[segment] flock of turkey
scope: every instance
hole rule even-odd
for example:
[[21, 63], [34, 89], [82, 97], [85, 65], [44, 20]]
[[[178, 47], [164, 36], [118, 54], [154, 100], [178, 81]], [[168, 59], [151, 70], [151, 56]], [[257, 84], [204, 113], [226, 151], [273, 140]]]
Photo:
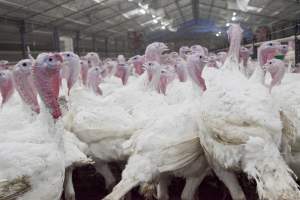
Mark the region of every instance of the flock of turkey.
[[[64, 190], [65, 200], [75, 200], [75, 194], [72, 181], [72, 172], [75, 167], [91, 164], [104, 176], [106, 188], [112, 191], [103, 199], [108, 200], [122, 199], [133, 187], [140, 186], [140, 190], [147, 198], [154, 197], [161, 200], [169, 199], [168, 186], [172, 177], [176, 176], [186, 178], [186, 183], [180, 199], [193, 200], [198, 187], [207, 174], [213, 172], [225, 184], [234, 200], [245, 200], [246, 197], [236, 177], [236, 173], [242, 172], [251, 180], [255, 180], [259, 199], [278, 200], [293, 200], [300, 199], [300, 193], [296, 180], [300, 173], [300, 110], [300, 75], [287, 68], [285, 61], [276, 59], [276, 55], [288, 53], [288, 47], [277, 42], [267, 42], [258, 47], [258, 61], [249, 60], [250, 50], [240, 45], [242, 39], [243, 31], [238, 24], [232, 24], [228, 31], [230, 46], [228, 52], [211, 53], [204, 47], [197, 45], [190, 47], [181, 47], [179, 52], [166, 53], [168, 47], [163, 43], [155, 42], [147, 46], [144, 56], [137, 55], [127, 60], [121, 54], [116, 60], [108, 59], [101, 61], [96, 53], [89, 53], [81, 58], [73, 52], [51, 53], [40, 53], [35, 60], [31, 55], [10, 68], [6, 62], [1, 62], [0, 87], [2, 103], [0, 113], [0, 200], [16, 199], [21, 200], [59, 200]], [[108, 165], [112, 161], [127, 161], [121, 180], [118, 184]]]

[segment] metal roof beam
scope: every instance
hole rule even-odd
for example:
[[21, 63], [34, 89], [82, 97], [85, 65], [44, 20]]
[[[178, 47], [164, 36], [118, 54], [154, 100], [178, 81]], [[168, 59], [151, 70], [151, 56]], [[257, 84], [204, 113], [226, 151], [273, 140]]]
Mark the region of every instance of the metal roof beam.
[[[276, 20], [280, 20], [284, 21], [293, 22], [293, 20], [292, 20], [281, 18], [276, 17], [272, 16], [265, 15], [258, 13], [248, 12], [250, 11], [246, 12], [236, 9], [231, 9], [226, 7], [216, 6], [218, 5], [213, 5], [213, 8], [217, 8], [223, 10], [233, 12], [242, 13], [248, 15], [262, 17], [268, 19]], [[201, 2], [198, 4], [205, 6], [210, 6], [210, 4]], [[195, 0], [191, 0], [193, 1]]]
[[30, 6], [35, 4], [36, 3], [40, 2], [40, 0], [36, 0], [29, 2], [29, 3], [24, 5], [24, 6], [19, 7], [15, 9], [10, 10], [5, 13], [2, 15], [0, 16], [3, 17], [4, 17], [8, 15], [16, 12], [23, 9], [25, 8], [23, 7], [28, 8]]
[[36, 14], [30, 15], [31, 16], [25, 18], [24, 20], [26, 21], [37, 16], [41, 15], [45, 15], [45, 13], [55, 9], [62, 6], [63, 5], [70, 3], [72, 1], [76, 1], [74, 0], [66, 0], [66, 1], [59, 3], [61, 4], [56, 4], [56, 5], [44, 10], [40, 12], [34, 13]]
[[[53, 25], [59, 23], [57, 22], [65, 21], [65, 17], [66, 18], [73, 16], [77, 14], [82, 13], [92, 8], [96, 9], [97, 8], [103, 5], [103, 3], [107, 2], [109, 0], [105, 0], [100, 3], [91, 5], [91, 6], [86, 7], [75, 12], [73, 12], [69, 14], [64, 16], [51, 21], [47, 23], [42, 25], [39, 27], [37, 28], [41, 28]], [[66, 22], [65, 23], [58, 25], [60, 26], [64, 25]], [[103, 8], [100, 10], [104, 9], [107, 9], [107, 7]]]
[[[121, 15], [118, 13], [107, 17], [103, 19], [96, 19], [98, 20], [94, 23], [93, 23], [87, 27], [83, 29], [81, 30], [85, 32], [87, 31], [87, 30], [96, 26], [99, 24], [103, 23], [104, 22], [109, 19], [115, 18], [116, 17]], [[134, 9], [135, 8], [136, 8], [135, 6], [133, 7], [128, 8], [130, 9], [123, 10], [121, 11], [125, 13], [127, 12]]]

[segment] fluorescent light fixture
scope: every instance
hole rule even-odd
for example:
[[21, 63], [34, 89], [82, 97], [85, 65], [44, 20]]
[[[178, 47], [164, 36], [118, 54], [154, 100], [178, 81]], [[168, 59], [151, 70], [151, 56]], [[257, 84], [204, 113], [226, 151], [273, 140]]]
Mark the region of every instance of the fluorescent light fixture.
[[236, 16], [237, 13], [235, 12], [233, 12], [233, 16]]
[[176, 32], [177, 30], [177, 28], [170, 26], [169, 25], [168, 30], [172, 32]]
[[247, 8], [249, 12], [250, 11], [254, 11], [258, 13], [262, 11], [264, 9], [262, 8], [257, 7], [253, 6], [249, 6], [249, 4]]
[[153, 19], [153, 23], [156, 24], [158, 23], [158, 20], [157, 19]]
[[136, 15], [141, 15], [140, 9], [141, 10], [140, 8], [136, 8], [138, 9], [131, 10], [127, 12], [122, 14], [125, 18], [129, 19], [135, 16]]
[[226, 27], [229, 27], [230, 25], [230, 23], [226, 23]]
[[230, 19], [233, 21], [236, 21], [237, 17], [236, 19], [236, 16], [234, 16]]
[[144, 9], [140, 9], [139, 13], [140, 12], [142, 14], [146, 14], [146, 11]]
[[148, 10], [149, 6], [148, 4], [144, 4], [144, 5], [140, 2], [137, 4], [142, 8], [146, 10]]

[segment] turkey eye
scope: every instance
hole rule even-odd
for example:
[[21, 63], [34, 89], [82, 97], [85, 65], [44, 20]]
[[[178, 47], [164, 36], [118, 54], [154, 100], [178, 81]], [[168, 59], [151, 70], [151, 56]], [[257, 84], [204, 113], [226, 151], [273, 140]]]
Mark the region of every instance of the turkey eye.
[[199, 56], [200, 59], [202, 59], [202, 56]]
[[272, 64], [272, 62], [269, 62], [269, 64]]
[[67, 54], [67, 57], [70, 57], [70, 54]]
[[23, 63], [22, 66], [25, 67], [28, 65], [25, 63]]
[[51, 58], [49, 58], [48, 61], [51, 62], [54, 60]]
[[271, 43], [269, 43], [269, 46], [273, 46], [273, 44]]

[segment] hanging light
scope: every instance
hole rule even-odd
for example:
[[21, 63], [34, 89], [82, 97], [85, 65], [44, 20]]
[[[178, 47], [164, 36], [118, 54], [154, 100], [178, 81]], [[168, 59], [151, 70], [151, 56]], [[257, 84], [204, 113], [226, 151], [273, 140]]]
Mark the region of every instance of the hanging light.
[[234, 16], [230, 19], [233, 21], [235, 21], [237, 19], [236, 16]]
[[233, 12], [233, 16], [236, 16], [238, 14], [235, 12]]
[[140, 13], [142, 14], [146, 14], [146, 11], [144, 9], [140, 9]]
[[158, 20], [157, 19], [153, 19], [153, 23], [156, 24], [158, 23]]
[[219, 31], [218, 34], [221, 35], [221, 31]]
[[165, 30], [167, 28], [164, 26], [162, 26], [161, 29]]
[[230, 23], [226, 23], [226, 27], [229, 27], [230, 25]]
[[152, 18], [155, 18], [156, 17], [153, 13], [152, 16]]
[[216, 35], [218, 38], [220, 36], [218, 32]]

